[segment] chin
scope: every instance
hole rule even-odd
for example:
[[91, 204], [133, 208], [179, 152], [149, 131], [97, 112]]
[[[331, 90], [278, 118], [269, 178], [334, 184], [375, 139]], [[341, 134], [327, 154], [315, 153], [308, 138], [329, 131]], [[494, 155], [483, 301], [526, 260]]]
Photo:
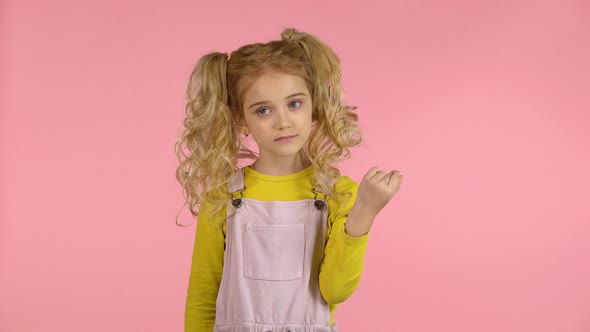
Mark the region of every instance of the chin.
[[303, 152], [301, 148], [297, 149], [289, 149], [288, 151], [284, 151], [287, 149], [283, 149], [282, 151], [276, 151], [274, 154], [281, 157], [295, 157], [299, 155], [299, 154]]

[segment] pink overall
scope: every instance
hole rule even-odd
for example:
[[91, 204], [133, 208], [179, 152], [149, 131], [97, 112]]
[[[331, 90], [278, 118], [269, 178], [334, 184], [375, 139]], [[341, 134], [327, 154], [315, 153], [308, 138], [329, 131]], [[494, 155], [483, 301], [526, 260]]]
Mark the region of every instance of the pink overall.
[[[222, 278], [216, 304], [216, 318], [214, 332], [338, 332], [338, 326], [330, 326], [330, 313], [328, 304], [321, 296], [318, 283], [319, 268], [323, 258], [327, 224], [327, 203], [311, 199], [296, 201], [261, 201], [241, 197], [241, 193], [245, 190], [243, 183], [244, 168], [236, 172], [230, 180], [229, 188], [233, 198], [227, 206], [227, 212], [236, 214], [227, 220], [226, 248]], [[236, 194], [240, 194], [239, 198], [235, 198]]]

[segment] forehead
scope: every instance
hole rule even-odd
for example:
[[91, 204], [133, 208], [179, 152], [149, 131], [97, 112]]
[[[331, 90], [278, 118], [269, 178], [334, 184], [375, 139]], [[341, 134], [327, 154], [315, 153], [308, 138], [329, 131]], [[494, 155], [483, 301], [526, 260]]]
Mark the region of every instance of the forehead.
[[242, 89], [244, 89], [243, 98], [246, 105], [260, 101], [279, 101], [284, 99], [284, 97], [297, 92], [303, 92], [309, 94], [305, 80], [299, 76], [273, 71], [268, 71], [263, 74], [254, 80], [243, 79]]

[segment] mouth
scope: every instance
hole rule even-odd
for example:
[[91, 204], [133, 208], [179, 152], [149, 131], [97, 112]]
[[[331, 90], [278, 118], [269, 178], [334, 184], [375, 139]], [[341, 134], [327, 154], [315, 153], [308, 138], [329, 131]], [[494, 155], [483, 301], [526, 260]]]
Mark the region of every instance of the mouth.
[[291, 139], [297, 136], [298, 135], [289, 135], [287, 136], [283, 136], [276, 139], [274, 140], [277, 141], [286, 141]]

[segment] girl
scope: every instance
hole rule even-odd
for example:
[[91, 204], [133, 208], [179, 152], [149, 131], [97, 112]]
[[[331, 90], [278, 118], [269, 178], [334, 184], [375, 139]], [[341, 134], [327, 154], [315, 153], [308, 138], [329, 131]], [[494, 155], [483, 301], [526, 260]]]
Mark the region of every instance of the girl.
[[[340, 62], [336, 54], [315, 36], [285, 28], [281, 40], [242, 46], [230, 55], [214, 52], [201, 57], [192, 72], [187, 91], [186, 117], [183, 130], [175, 147], [180, 163], [176, 175], [184, 190], [192, 212], [198, 219], [185, 313], [185, 331], [327, 332], [339, 330], [333, 319], [334, 308], [353, 294], [359, 283], [369, 231], [375, 217], [399, 189], [402, 177], [398, 171], [385, 172], [373, 166], [358, 184], [338, 171], [334, 163], [349, 157], [349, 149], [362, 141], [357, 125], [356, 107], [345, 105], [341, 99]], [[258, 146], [258, 154], [245, 146], [243, 141], [251, 135]], [[245, 159], [255, 160], [249, 166], [237, 167]]]

